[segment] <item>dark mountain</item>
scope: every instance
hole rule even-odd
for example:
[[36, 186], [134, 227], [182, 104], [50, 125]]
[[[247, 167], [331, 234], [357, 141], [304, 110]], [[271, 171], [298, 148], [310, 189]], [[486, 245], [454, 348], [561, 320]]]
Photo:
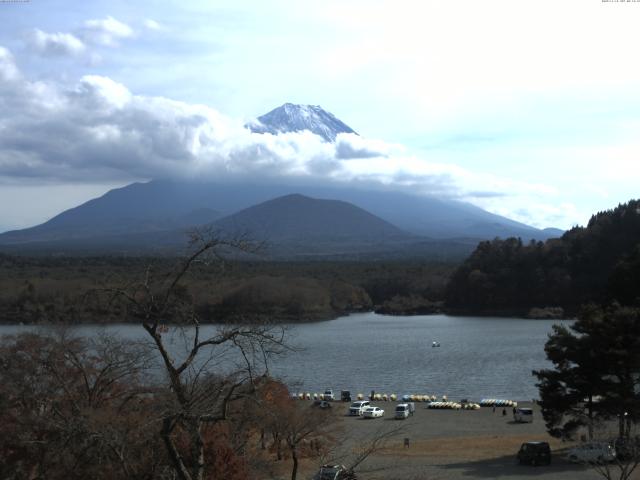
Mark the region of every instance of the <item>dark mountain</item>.
[[[423, 245], [424, 239], [403, 231], [391, 224], [362, 209], [344, 201], [317, 199], [298, 194], [291, 194], [256, 205], [214, 222], [216, 229], [230, 235], [246, 235], [250, 238], [265, 242], [264, 253], [271, 257], [282, 258], [360, 258], [364, 256], [371, 258], [387, 258], [398, 257], [396, 250], [411, 247], [420, 255], [434, 256], [438, 254], [438, 249], [431, 245]], [[447, 252], [460, 256], [460, 252]]]
[[352, 204], [343, 201], [316, 199], [298, 194], [290, 194], [248, 208], [215, 222], [216, 227], [228, 232], [246, 232], [253, 237], [275, 242], [303, 242], [307, 240], [312, 242], [323, 241], [358, 243], [370, 242], [375, 243], [385, 243], [411, 239], [416, 240], [415, 236], [404, 232], [391, 224]]
[[[390, 259], [416, 257], [444, 260], [459, 259], [470, 253], [476, 243], [461, 241], [434, 241], [408, 233], [358, 207], [343, 201], [316, 199], [298, 194], [290, 194], [255, 205], [203, 226], [211, 228], [223, 237], [243, 236], [264, 244], [260, 258], [285, 259]], [[153, 228], [145, 231], [133, 229], [128, 233], [120, 229], [89, 237], [85, 229], [74, 237], [62, 238], [55, 222], [52, 233], [47, 239], [29, 242], [14, 242], [20, 232], [10, 232], [4, 250], [10, 252], [22, 251], [48, 253], [96, 254], [113, 253], [133, 255], [148, 254], [161, 255], [178, 253], [185, 250], [188, 228], [173, 228], [173, 222], [167, 223], [167, 229], [158, 229], [154, 223]], [[190, 217], [196, 220], [206, 217], [209, 210], [204, 212]], [[49, 231], [42, 226], [44, 233]]]
[[222, 216], [221, 212], [210, 207], [211, 199], [207, 197], [207, 188], [190, 188], [186, 185], [169, 182], [151, 182], [149, 183], [136, 183], [120, 188], [111, 190], [104, 195], [61, 213], [45, 223], [30, 228], [7, 232], [0, 235], [0, 245], [20, 243], [95, 238], [102, 236], [140, 233], [185, 228], [212, 222]]
[[[440, 245], [451, 243], [452, 238], [465, 245], [464, 253], [468, 253], [478, 241], [497, 237], [520, 236], [523, 240], [548, 238], [548, 233], [488, 212], [469, 204], [397, 192], [334, 187], [239, 184], [222, 184], [193, 182], [187, 183], [164, 181], [153, 181], [148, 183], [137, 183], [113, 190], [100, 197], [58, 215], [47, 222], [32, 228], [0, 234], [0, 245], [5, 251], [11, 244], [15, 248], [38, 249], [46, 244], [55, 245], [55, 251], [64, 250], [65, 245], [88, 247], [99, 245], [108, 250], [117, 238], [117, 250], [125, 249], [136, 236], [135, 245], [154, 245], [153, 236], [172, 238], [167, 232], [182, 232], [189, 227], [205, 224], [274, 198], [290, 194], [293, 190], [310, 197], [338, 200], [350, 203], [387, 222], [402, 231], [440, 241]], [[430, 251], [435, 248], [427, 239]]]
[[274, 134], [290, 132], [296, 132], [308, 130], [329, 142], [334, 142], [338, 133], [357, 133], [329, 112], [323, 110], [320, 106], [285, 103], [285, 104], [259, 117], [256, 122], [245, 125], [256, 133], [269, 133]]
[[[57, 238], [59, 232], [65, 236], [81, 237], [122, 232], [155, 230], [172, 228], [179, 221], [186, 223], [185, 216], [191, 216], [200, 209], [207, 208], [211, 210], [211, 215], [219, 217], [228, 215], [275, 197], [287, 195], [293, 190], [317, 198], [329, 198], [350, 202], [391, 223], [403, 230], [416, 234], [440, 239], [457, 237], [483, 239], [496, 237], [519, 236], [525, 239], [533, 238], [542, 239], [548, 238], [545, 232], [515, 221], [492, 214], [470, 204], [396, 192], [339, 188], [333, 187], [242, 184], [186, 183], [154, 181], [147, 183], [135, 183], [119, 189], [112, 190], [100, 197], [68, 210], [39, 226], [0, 235], [0, 243], [9, 243], [13, 241], [35, 241]], [[214, 219], [203, 216], [202, 221], [190, 224], [207, 223]]]

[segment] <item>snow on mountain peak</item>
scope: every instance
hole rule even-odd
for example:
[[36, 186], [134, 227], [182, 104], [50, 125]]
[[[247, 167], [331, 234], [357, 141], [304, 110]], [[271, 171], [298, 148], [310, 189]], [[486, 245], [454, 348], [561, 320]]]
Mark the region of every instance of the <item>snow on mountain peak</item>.
[[322, 137], [325, 141], [334, 142], [338, 133], [357, 133], [329, 112], [326, 111], [318, 105], [303, 105], [286, 103], [281, 106], [257, 118], [258, 122], [247, 124], [247, 128], [256, 133], [270, 133], [275, 134], [289, 132], [295, 132], [307, 130]]

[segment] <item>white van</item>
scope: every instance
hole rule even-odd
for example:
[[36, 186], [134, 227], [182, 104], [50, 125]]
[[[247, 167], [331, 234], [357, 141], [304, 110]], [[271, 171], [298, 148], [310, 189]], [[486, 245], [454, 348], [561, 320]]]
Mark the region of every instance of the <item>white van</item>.
[[405, 419], [409, 417], [410, 413], [410, 408], [408, 404], [406, 403], [401, 403], [396, 406], [395, 411], [395, 418], [398, 419]]
[[522, 423], [533, 423], [533, 410], [530, 408], [516, 408], [514, 415], [514, 421]]
[[588, 443], [576, 446], [568, 451], [568, 458], [571, 462], [578, 463], [599, 463], [612, 462], [616, 460], [616, 451], [612, 445], [605, 443]]
[[369, 407], [371, 402], [367, 401], [357, 401], [352, 403], [349, 409], [349, 415], [352, 416], [362, 416], [365, 408]]

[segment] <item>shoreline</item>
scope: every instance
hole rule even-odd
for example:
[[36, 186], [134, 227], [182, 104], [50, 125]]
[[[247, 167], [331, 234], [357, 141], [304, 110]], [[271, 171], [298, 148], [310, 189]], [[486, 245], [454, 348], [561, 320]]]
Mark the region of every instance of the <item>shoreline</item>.
[[[231, 316], [219, 321], [200, 320], [200, 325], [258, 325], [263, 324], [282, 325], [309, 324], [326, 322], [359, 314], [374, 314], [387, 317], [416, 317], [441, 315], [454, 318], [474, 317], [483, 318], [500, 318], [518, 320], [544, 320], [573, 321], [577, 318], [571, 314], [560, 317], [529, 317], [520, 310], [510, 310], [490, 311], [486, 310], [478, 311], [445, 308], [428, 312], [410, 313], [399, 311], [388, 312], [382, 311], [378, 308], [367, 310], [340, 311], [328, 316], [308, 316], [304, 317], [286, 316], [279, 316], [269, 317], [265, 315], [266, 320], [262, 320], [256, 317], [251, 321], [235, 322]], [[0, 325], [9, 326], [47, 326], [51, 327], [60, 326], [72, 327], [77, 326], [102, 326], [125, 325], [136, 325], [140, 322], [133, 321], [129, 322], [120, 320], [113, 322], [99, 322], [95, 321], [79, 322], [53, 322], [49, 321], [33, 322], [17, 322], [13, 320], [7, 321], [0, 319]], [[164, 323], [169, 326], [179, 326], [179, 324], [171, 323]]]

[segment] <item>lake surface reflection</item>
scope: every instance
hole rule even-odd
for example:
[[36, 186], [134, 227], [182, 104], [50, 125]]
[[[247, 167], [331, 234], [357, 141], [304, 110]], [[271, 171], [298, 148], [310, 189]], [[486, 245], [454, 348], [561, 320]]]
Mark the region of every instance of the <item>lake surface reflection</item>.
[[[367, 394], [372, 390], [381, 393], [447, 395], [451, 399], [467, 398], [477, 400], [484, 397], [526, 400], [538, 397], [532, 370], [549, 366], [545, 358], [544, 345], [555, 321], [479, 317], [453, 317], [442, 315], [399, 317], [363, 313], [318, 323], [289, 325], [288, 342], [300, 350], [272, 360], [271, 373], [289, 384], [292, 391], [323, 392], [325, 388], [333, 388], [334, 392], [344, 389]], [[82, 326], [73, 329], [80, 335], [92, 335], [102, 330], [118, 334], [126, 338], [144, 340], [146, 335], [141, 327], [134, 325], [113, 325], [108, 327]], [[7, 334], [30, 328], [7, 325], [0, 327], [0, 334]], [[177, 337], [171, 345], [176, 356], [185, 344]], [[432, 347], [432, 341], [440, 342], [440, 347]], [[207, 326], [204, 330], [214, 330], [215, 326]]]

